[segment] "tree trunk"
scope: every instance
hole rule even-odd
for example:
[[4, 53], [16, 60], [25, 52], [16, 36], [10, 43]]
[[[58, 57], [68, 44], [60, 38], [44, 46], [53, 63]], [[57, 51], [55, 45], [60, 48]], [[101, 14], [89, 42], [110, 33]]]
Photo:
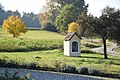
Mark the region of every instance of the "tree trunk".
[[106, 42], [106, 39], [103, 38], [103, 42], [104, 50], [104, 59], [108, 59], [107, 54]]

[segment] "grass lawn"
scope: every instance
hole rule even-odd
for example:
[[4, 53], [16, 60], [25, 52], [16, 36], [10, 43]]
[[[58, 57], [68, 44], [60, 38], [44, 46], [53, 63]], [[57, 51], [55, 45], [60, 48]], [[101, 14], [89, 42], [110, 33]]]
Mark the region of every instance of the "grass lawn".
[[51, 32], [43, 30], [28, 30], [28, 32], [27, 33], [23, 35], [23, 34], [18, 38], [12, 38], [12, 35], [9, 34], [4, 32], [1, 28], [0, 31], [0, 51], [3, 52], [7, 52], [5, 51], [10, 52], [19, 52], [34, 51], [44, 50], [47, 49], [45, 50], [51, 49], [55, 49], [64, 47], [63, 46], [63, 44], [64, 36], [61, 35], [57, 33], [53, 32]]
[[0, 59], [8, 60], [9, 61], [11, 60], [17, 62], [17, 63], [22, 65], [25, 64], [37, 63], [39, 66], [43, 67], [47, 66], [52, 68], [56, 67], [53, 65], [57, 65], [54, 63], [56, 62], [60, 63], [59, 62], [62, 64], [72, 65], [77, 67], [86, 66], [92, 69], [95, 69], [110, 73], [115, 73], [120, 74], [120, 59], [119, 57], [109, 56], [109, 59], [108, 60], [104, 60], [103, 57], [103, 55], [95, 53], [91, 53], [87, 54], [88, 53], [83, 53], [82, 52], [81, 57], [71, 57], [65, 56], [63, 55], [63, 51], [59, 50], [49, 50], [45, 51], [41, 51], [27, 52], [11, 52], [13, 53], [9, 52], [0, 52]]
[[43, 39], [41, 40], [45, 39], [49, 40], [54, 39], [55, 41], [55, 39], [59, 40], [57, 39], [63, 40], [64, 38], [65, 37], [57, 33], [43, 30], [29, 30], [24, 36], [24, 34], [21, 36], [19, 37], [21, 38], [34, 39], [39, 39], [39, 40]]
[[[21, 37], [20, 35], [19, 39], [23, 38], [21, 39], [33, 39], [40, 40], [43, 39], [41, 40], [48, 39], [46, 40], [57, 39], [55, 40], [61, 39], [59, 40], [64, 39], [64, 36], [61, 35], [57, 33], [43, 30], [27, 30], [29, 31], [25, 34], [21, 34]], [[0, 38], [4, 39], [5, 38], [12, 38], [12, 35], [9, 34], [3, 31], [1, 27], [0, 30]]]
[[[56, 64], [59, 64], [64, 65], [64, 64], [68, 65], [72, 65], [77, 67], [86, 66], [92, 69], [94, 69], [101, 70], [101, 71], [115, 74], [119, 74], [120, 76], [120, 58], [118, 57], [112, 56], [108, 56], [109, 58], [108, 60], [104, 60], [103, 57], [103, 55], [95, 53], [83, 53], [82, 52], [81, 57], [68, 57], [63, 55], [63, 51], [60, 49], [63, 48], [63, 44], [64, 36], [61, 35], [56, 33], [42, 30], [28, 30], [28, 32], [27, 33], [23, 35], [23, 34], [18, 38], [12, 38], [12, 35], [10, 35], [6, 33], [1, 29], [0, 30], [0, 59], [1, 59], [9, 61], [16, 62], [20, 65], [36, 63], [38, 65], [42, 67], [46, 67], [45, 66], [52, 68], [56, 67]], [[101, 45], [97, 43], [84, 41], [82, 39], [82, 46], [81, 44], [82, 50], [84, 50], [91, 48], [96, 47], [102, 46]]]
[[116, 48], [115, 51], [120, 52], [120, 48]]

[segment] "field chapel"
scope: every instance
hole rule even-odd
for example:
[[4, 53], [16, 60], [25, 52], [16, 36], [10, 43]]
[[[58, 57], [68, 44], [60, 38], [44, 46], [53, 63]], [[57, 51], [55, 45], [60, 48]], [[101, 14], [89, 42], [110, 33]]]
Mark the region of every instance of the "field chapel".
[[82, 38], [75, 32], [69, 32], [66, 36], [64, 40], [64, 55], [69, 56], [80, 56], [81, 50], [80, 48], [81, 44], [81, 40]]

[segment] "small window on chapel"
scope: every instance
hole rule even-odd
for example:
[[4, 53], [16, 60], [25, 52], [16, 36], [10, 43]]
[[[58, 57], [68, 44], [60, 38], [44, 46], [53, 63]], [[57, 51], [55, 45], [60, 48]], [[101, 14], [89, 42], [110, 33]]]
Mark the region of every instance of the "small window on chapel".
[[72, 43], [72, 52], [78, 52], [78, 42], [74, 41]]

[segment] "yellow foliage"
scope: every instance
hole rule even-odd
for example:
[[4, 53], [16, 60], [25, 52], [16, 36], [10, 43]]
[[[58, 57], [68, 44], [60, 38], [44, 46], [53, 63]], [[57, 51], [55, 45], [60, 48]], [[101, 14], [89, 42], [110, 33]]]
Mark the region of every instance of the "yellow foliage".
[[49, 15], [46, 11], [45, 13], [40, 13], [39, 12], [38, 17], [42, 26], [42, 28], [45, 28], [45, 25], [49, 19]]
[[75, 32], [79, 33], [79, 25], [75, 22], [71, 22], [73, 23], [70, 23], [68, 28], [68, 32]]
[[27, 31], [26, 26], [22, 20], [17, 16], [9, 16], [9, 18], [5, 20], [4, 21], [2, 26], [3, 30], [7, 31], [8, 33], [13, 35], [13, 37], [17, 37], [20, 36], [20, 33], [26, 33]]

